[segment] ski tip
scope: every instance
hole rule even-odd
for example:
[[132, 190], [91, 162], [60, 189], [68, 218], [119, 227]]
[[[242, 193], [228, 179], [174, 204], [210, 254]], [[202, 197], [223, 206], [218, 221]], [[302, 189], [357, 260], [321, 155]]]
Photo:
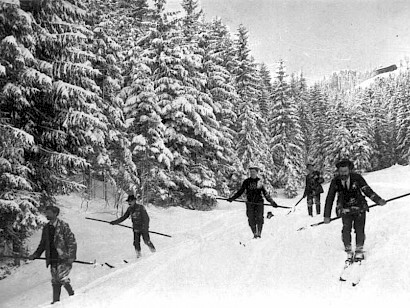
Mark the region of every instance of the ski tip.
[[345, 282], [347, 280], [341, 277], [339, 277], [339, 281]]
[[128, 261], [127, 260], [123, 260], [124, 263], [128, 263]]
[[106, 262], [104, 264], [108, 266], [110, 268], [114, 268], [114, 266]]

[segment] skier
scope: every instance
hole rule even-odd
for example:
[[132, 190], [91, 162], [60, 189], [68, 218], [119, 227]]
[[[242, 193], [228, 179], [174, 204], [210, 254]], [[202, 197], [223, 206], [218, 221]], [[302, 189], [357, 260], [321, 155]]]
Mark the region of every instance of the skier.
[[250, 177], [243, 182], [241, 187], [238, 192], [226, 201], [231, 202], [242, 195], [246, 191], [247, 198], [246, 207], [247, 208], [246, 213], [248, 218], [248, 222], [251, 229], [254, 235], [254, 238], [260, 238], [263, 226], [264, 220], [264, 209], [262, 193], [272, 206], [276, 207], [277, 205], [270, 196], [258, 175], [259, 168], [255, 166], [251, 166], [249, 169], [250, 173]]
[[156, 250], [153, 244], [150, 240], [149, 231], [149, 217], [147, 212], [144, 206], [136, 202], [136, 197], [133, 195], [129, 195], [126, 201], [129, 205], [127, 210], [122, 217], [109, 223], [113, 225], [120, 223], [126, 219], [131, 216], [132, 221], [133, 225], [134, 239], [133, 243], [137, 254], [137, 258], [141, 257], [141, 252], [140, 239], [142, 235], [144, 242], [149, 248], [151, 252], [155, 252]]
[[[338, 193], [337, 205], [336, 209], [337, 215], [342, 217], [343, 228], [342, 229], [342, 238], [347, 255], [348, 261], [353, 259], [360, 260], [364, 258], [363, 251], [363, 247], [365, 239], [365, 227], [366, 211], [368, 211], [368, 206], [365, 198], [362, 194], [362, 192], [373, 201], [379, 205], [385, 205], [386, 201], [377, 195], [368, 185], [362, 176], [356, 173], [352, 172], [354, 165], [349, 159], [343, 159], [336, 164], [339, 173], [332, 180], [329, 188], [324, 211], [324, 223], [330, 223], [330, 218], [333, 204], [336, 193]], [[355, 253], [353, 253], [351, 243], [351, 230], [353, 226], [356, 234], [356, 246]]]
[[320, 202], [320, 195], [324, 192], [321, 184], [324, 182], [324, 178], [320, 176], [320, 172], [315, 170], [313, 164], [309, 163], [307, 165], [308, 174], [306, 176], [306, 184], [304, 192], [303, 197], [307, 197], [307, 201], [308, 211], [309, 216], [313, 216], [313, 202], [316, 206], [316, 214], [319, 215], [321, 207]]
[[72, 265], [76, 258], [77, 245], [76, 242], [75, 237], [67, 223], [59, 219], [58, 217], [60, 210], [57, 206], [46, 206], [45, 215], [49, 222], [43, 227], [41, 240], [39, 245], [35, 252], [28, 258], [32, 260], [41, 256], [41, 255], [45, 250], [46, 260], [46, 267], [51, 266], [51, 280], [53, 291], [53, 300], [51, 304], [57, 303], [60, 299], [61, 287], [64, 286], [70, 296], [74, 295], [74, 292], [70, 282], [69, 274], [72, 268]]

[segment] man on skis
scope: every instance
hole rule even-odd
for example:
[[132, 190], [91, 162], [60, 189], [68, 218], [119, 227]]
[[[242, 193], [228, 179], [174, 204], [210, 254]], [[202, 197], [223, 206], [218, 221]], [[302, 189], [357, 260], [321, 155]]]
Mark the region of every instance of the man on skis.
[[250, 173], [250, 177], [243, 182], [241, 187], [238, 192], [228, 199], [228, 202], [231, 202], [241, 196], [245, 191], [247, 196], [246, 209], [246, 213], [248, 218], [248, 222], [251, 229], [254, 235], [254, 238], [260, 238], [263, 226], [264, 220], [264, 209], [262, 193], [272, 206], [276, 207], [277, 205], [270, 196], [258, 175], [259, 168], [255, 166], [249, 167]]
[[37, 250], [28, 258], [32, 260], [41, 256], [41, 255], [45, 250], [46, 264], [46, 268], [50, 265], [52, 279], [51, 280], [53, 291], [53, 303], [60, 301], [61, 287], [64, 286], [70, 296], [75, 295], [70, 282], [69, 274], [72, 268], [72, 265], [76, 258], [77, 244], [73, 233], [72, 233], [68, 224], [58, 218], [59, 212], [59, 208], [55, 206], [46, 206], [45, 216], [50, 221], [43, 227], [41, 240]]
[[[336, 164], [339, 173], [332, 179], [326, 200], [324, 212], [324, 223], [330, 223], [330, 219], [332, 208], [336, 193], [338, 193], [337, 205], [336, 209], [337, 215], [342, 217], [343, 228], [342, 229], [342, 238], [349, 260], [355, 259], [359, 260], [363, 259], [363, 247], [365, 239], [365, 229], [366, 211], [368, 211], [368, 206], [365, 198], [362, 193], [379, 205], [385, 205], [386, 201], [376, 194], [368, 185], [362, 176], [356, 173], [352, 172], [354, 165], [349, 159], [343, 159]], [[356, 234], [356, 248], [354, 254], [351, 245], [351, 232], [353, 226]]]
[[151, 252], [155, 252], [156, 250], [153, 244], [150, 239], [149, 232], [149, 217], [147, 212], [144, 206], [136, 202], [136, 197], [133, 195], [129, 195], [126, 201], [130, 205], [124, 214], [124, 215], [116, 220], [109, 222], [113, 225], [118, 224], [122, 222], [130, 216], [132, 220], [134, 237], [133, 243], [137, 254], [137, 258], [141, 257], [141, 250], [140, 241], [141, 235], [145, 243], [149, 248]]
[[313, 216], [313, 203], [315, 203], [316, 209], [316, 214], [319, 215], [321, 207], [320, 202], [320, 195], [324, 192], [321, 184], [324, 182], [324, 178], [320, 176], [320, 172], [315, 170], [312, 163], [308, 163], [307, 166], [308, 173], [306, 176], [306, 183], [304, 192], [303, 197], [307, 197], [307, 201], [308, 211], [309, 216]]

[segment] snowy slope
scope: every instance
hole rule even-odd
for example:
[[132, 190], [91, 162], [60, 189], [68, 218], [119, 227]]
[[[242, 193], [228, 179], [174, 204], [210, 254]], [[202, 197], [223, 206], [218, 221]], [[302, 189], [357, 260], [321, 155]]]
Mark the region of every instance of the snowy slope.
[[372, 85], [379, 79], [389, 78], [391, 76], [397, 76], [407, 70], [404, 68], [399, 67], [399, 68], [393, 71], [382, 73], [367, 79], [362, 82], [358, 85], [355, 87], [358, 88], [365, 89], [371, 86]]
[[[305, 202], [298, 206], [295, 213], [286, 216], [287, 210], [279, 209], [274, 211], [275, 217], [266, 220], [262, 239], [253, 241], [247, 223], [243, 204], [221, 202], [215, 210], [207, 212], [190, 211], [179, 208], [161, 209], [148, 206], [151, 222], [151, 230], [171, 234], [172, 239], [155, 235], [151, 237], [158, 251], [153, 255], [143, 244], [143, 259], [135, 260], [130, 229], [84, 220], [86, 216], [110, 220], [115, 217], [112, 210], [102, 207], [96, 201], [86, 210], [80, 208], [81, 200], [76, 196], [65, 196], [59, 198], [63, 219], [69, 223], [78, 240], [78, 258], [82, 260], [94, 260], [112, 263], [117, 268], [97, 267], [76, 264], [71, 276], [76, 295], [69, 299], [63, 289], [62, 302], [53, 307], [139, 307], [143, 306], [200, 307], [235, 305], [241, 307], [255, 306], [320, 307], [344, 307], [358, 304], [399, 305], [409, 299], [410, 289], [410, 225], [410, 198], [400, 199], [385, 206], [373, 208], [368, 216], [366, 234], [367, 263], [362, 281], [357, 287], [339, 283], [338, 278], [345, 257], [340, 237], [341, 221], [301, 231], [295, 231], [300, 227], [323, 220], [322, 216], [308, 217]], [[14, 275], [0, 282], [0, 307], [36, 307], [49, 304], [51, 297], [51, 290], [49, 272], [42, 261], [34, 261], [17, 270]], [[408, 192], [410, 188], [410, 167], [394, 166], [388, 169], [365, 175], [366, 181], [385, 199]], [[275, 199], [281, 205], [292, 206], [296, 201], [279, 197]], [[39, 240], [37, 235], [33, 237], [31, 246], [33, 251]], [[122, 259], [130, 260], [130, 264], [123, 264]]]

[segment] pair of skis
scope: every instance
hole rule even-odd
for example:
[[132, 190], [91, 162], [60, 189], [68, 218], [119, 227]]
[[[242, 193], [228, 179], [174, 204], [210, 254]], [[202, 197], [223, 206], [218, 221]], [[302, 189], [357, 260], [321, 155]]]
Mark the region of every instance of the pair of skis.
[[[109, 267], [109, 268], [113, 268], [116, 267], [106, 262], [102, 263], [98, 263], [95, 259], [93, 262], [76, 260], [72, 262], [75, 263], [86, 265], [93, 265], [94, 267], [99, 266], [103, 266], [105, 265]], [[4, 258], [9, 259], [19, 259], [28, 260], [31, 258], [27, 256], [17, 255], [0, 255], [0, 259]], [[32, 260], [46, 260], [46, 258], [44, 257], [37, 257]]]
[[339, 281], [343, 283], [349, 280], [350, 280], [353, 287], [357, 286], [360, 282], [362, 274], [363, 269], [363, 265], [364, 259], [362, 258], [358, 258], [355, 256], [353, 256], [348, 258], [345, 262], [344, 266], [339, 277]]

